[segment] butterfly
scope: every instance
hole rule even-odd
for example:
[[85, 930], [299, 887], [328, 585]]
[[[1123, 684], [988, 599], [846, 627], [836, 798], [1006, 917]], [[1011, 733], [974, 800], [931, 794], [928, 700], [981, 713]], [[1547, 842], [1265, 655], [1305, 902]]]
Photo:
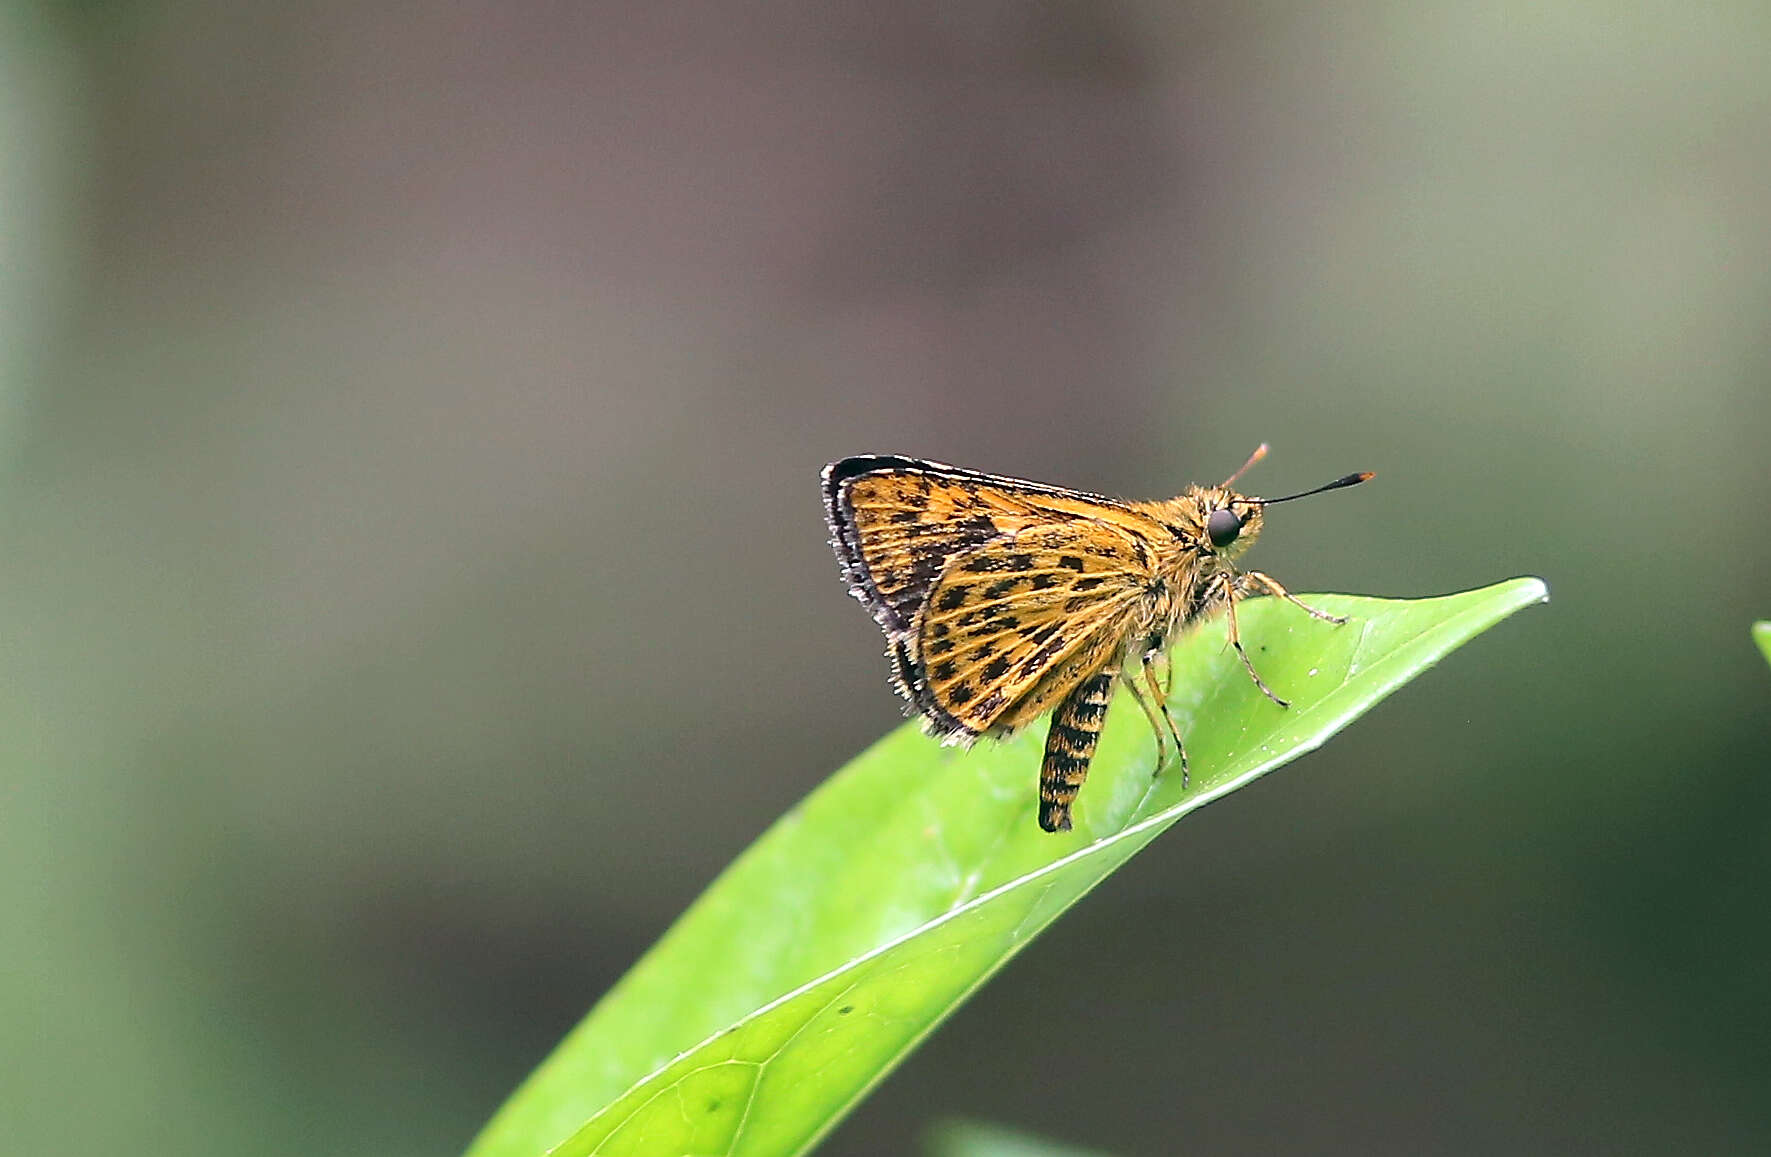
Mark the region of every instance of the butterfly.
[[1275, 594], [1325, 622], [1346, 621], [1302, 603], [1263, 571], [1238, 571], [1234, 563], [1259, 535], [1267, 506], [1366, 481], [1371, 472], [1350, 474], [1314, 489], [1272, 500], [1248, 496], [1230, 488], [1268, 449], [1263, 443], [1242, 467], [1217, 486], [1194, 485], [1168, 501], [1129, 501], [902, 456], [863, 455], [832, 462], [821, 475], [832, 545], [851, 591], [886, 633], [892, 684], [930, 733], [948, 744], [1005, 736], [1052, 712], [1039, 778], [1039, 826], [1047, 832], [1070, 831], [1072, 805], [1086, 777], [1116, 681], [1124, 683], [1156, 734], [1158, 774], [1167, 764], [1170, 740], [1187, 783], [1187, 756], [1156, 669], [1166, 665], [1166, 645], [1182, 628], [1223, 608], [1230, 642], [1255, 685], [1271, 700], [1286, 705], [1260, 678], [1241, 643], [1235, 612], [1237, 600], [1259, 593]]

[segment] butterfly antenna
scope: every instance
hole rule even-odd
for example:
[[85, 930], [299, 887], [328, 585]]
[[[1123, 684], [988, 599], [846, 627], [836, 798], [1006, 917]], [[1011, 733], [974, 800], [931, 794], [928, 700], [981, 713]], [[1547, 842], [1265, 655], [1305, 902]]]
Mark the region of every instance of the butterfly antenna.
[[1251, 467], [1263, 459], [1267, 455], [1269, 448], [1268, 444], [1263, 441], [1253, 452], [1244, 464], [1240, 467], [1220, 485], [1220, 488], [1227, 488], [1238, 479]]
[[1352, 486], [1366, 481], [1374, 476], [1374, 472], [1361, 472], [1348, 475], [1316, 488], [1279, 498], [1269, 499], [1251, 499], [1250, 501], [1258, 503], [1264, 506], [1292, 500], [1328, 491]]

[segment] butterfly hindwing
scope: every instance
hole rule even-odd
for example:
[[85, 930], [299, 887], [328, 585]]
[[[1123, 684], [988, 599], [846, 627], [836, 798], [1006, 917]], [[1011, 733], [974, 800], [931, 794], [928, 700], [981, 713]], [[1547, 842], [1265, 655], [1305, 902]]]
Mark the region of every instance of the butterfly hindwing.
[[1037, 526], [955, 557], [942, 572], [916, 618], [913, 649], [918, 703], [936, 722], [973, 735], [1005, 732], [1017, 728], [1051, 707], [1081, 681], [1118, 656], [1148, 585], [1150, 573], [1133, 537], [1105, 523], [1068, 522]]

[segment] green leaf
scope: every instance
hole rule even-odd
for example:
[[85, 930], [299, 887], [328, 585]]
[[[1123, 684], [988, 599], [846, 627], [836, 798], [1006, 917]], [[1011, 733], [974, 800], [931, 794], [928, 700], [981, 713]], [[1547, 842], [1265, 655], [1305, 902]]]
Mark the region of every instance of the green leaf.
[[939, 747], [908, 724], [890, 734], [813, 792], [735, 861], [513, 1095], [471, 1147], [470, 1157], [531, 1157], [557, 1145], [561, 1155], [680, 1154], [756, 1157], [804, 1153], [954, 1009], [1051, 921], [1178, 818], [1313, 748], [1448, 652], [1517, 610], [1548, 597], [1540, 580], [1520, 579], [1461, 594], [1417, 601], [1306, 595], [1311, 604], [1350, 618], [1344, 626], [1323, 623], [1275, 599], [1252, 599], [1238, 609], [1242, 636], [1265, 681], [1293, 704], [1283, 710], [1254, 689], [1214, 621], [1177, 642], [1171, 706], [1192, 757], [1189, 789], [1174, 770], [1153, 779], [1154, 741], [1146, 720], [1123, 693], [1111, 710], [1089, 781], [1076, 802], [1074, 832], [1048, 836], [1035, 823], [1038, 733], [965, 751]]
[[1753, 624], [1752, 633], [1767, 661], [1771, 663], [1771, 620], [1766, 621], [1759, 621]]
[[1074, 1147], [999, 1126], [973, 1121], [954, 1120], [943, 1122], [929, 1131], [926, 1149], [929, 1157], [1109, 1157], [1099, 1150]]

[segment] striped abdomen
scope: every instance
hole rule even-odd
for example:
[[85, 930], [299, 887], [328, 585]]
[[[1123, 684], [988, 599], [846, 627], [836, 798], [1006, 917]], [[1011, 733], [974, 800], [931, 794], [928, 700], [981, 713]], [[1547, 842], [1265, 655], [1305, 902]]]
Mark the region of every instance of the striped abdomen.
[[1110, 698], [1113, 682], [1118, 673], [1116, 666], [1110, 666], [1082, 681], [1055, 709], [1048, 734], [1041, 770], [1039, 824], [1047, 832], [1068, 831], [1071, 827], [1070, 808], [1087, 775]]

